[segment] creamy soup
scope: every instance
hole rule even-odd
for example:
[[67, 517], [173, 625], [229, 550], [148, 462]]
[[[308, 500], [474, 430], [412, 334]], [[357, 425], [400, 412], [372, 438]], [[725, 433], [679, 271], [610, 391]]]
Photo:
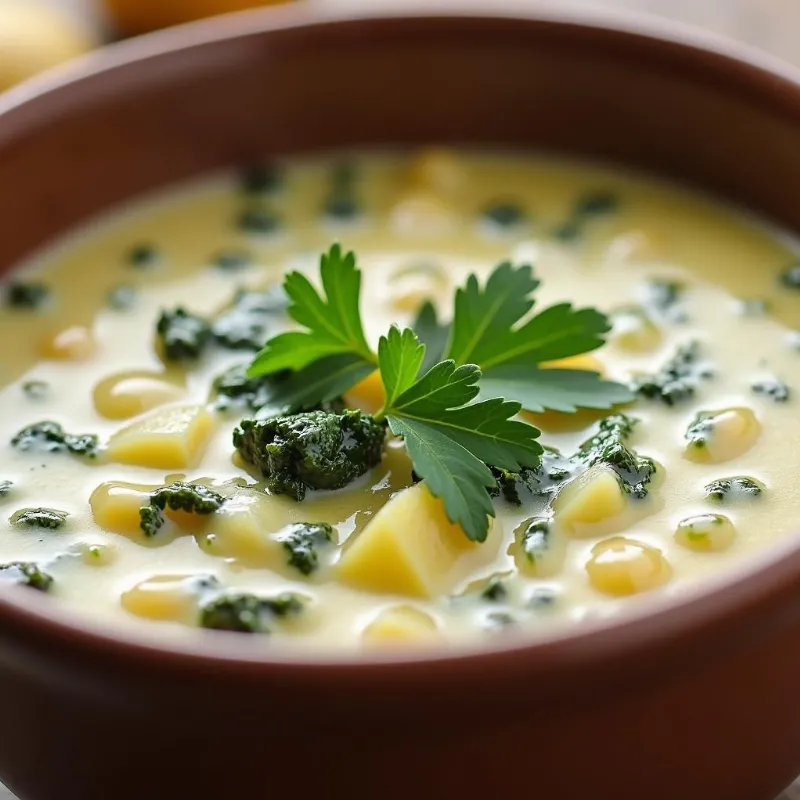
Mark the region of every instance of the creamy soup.
[[[734, 570], [796, 528], [800, 515], [796, 470], [800, 425], [794, 394], [800, 345], [791, 328], [800, 307], [800, 268], [785, 241], [739, 214], [679, 189], [606, 169], [539, 158], [429, 151], [401, 156], [350, 156], [273, 164], [183, 187], [92, 224], [7, 277], [0, 326], [3, 348], [0, 433], [4, 443], [0, 583], [48, 591], [53, 601], [116, 625], [142, 626], [165, 638], [214, 636], [202, 628], [256, 632], [267, 645], [353, 650], [414, 643], [464, 644], [518, 629], [535, 638], [590, 618], [619, 614], [649, 596], [678, 595]], [[294, 326], [287, 315], [283, 275], [296, 269], [318, 283], [320, 256], [336, 241], [355, 253], [363, 276], [361, 309], [368, 342], [373, 347], [393, 322], [411, 325], [428, 299], [447, 322], [456, 289], [474, 274], [482, 285], [500, 261], [533, 265], [537, 311], [562, 300], [604, 312], [612, 325], [602, 347], [549, 366], [596, 372], [633, 390], [635, 399], [604, 410], [521, 412], [517, 418], [542, 429], [543, 466], [514, 475], [497, 471], [485, 542], [471, 541], [414, 472], [402, 438], [379, 431], [376, 465], [351, 473], [341, 488], [323, 489], [296, 477], [279, 482], [263, 470], [267, 443], [248, 437], [246, 420], [260, 415], [259, 379], [246, 380], [245, 369], [268, 338]], [[324, 408], [340, 420], [343, 406], [371, 414], [382, 406], [384, 387], [373, 373]]]

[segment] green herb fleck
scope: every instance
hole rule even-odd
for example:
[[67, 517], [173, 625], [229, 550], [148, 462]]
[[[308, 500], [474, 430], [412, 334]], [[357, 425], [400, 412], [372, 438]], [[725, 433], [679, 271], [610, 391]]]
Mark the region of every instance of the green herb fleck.
[[106, 298], [107, 304], [111, 309], [118, 311], [127, 311], [133, 308], [137, 302], [138, 293], [135, 287], [127, 284], [121, 284], [109, 290]]
[[36, 310], [42, 308], [49, 299], [51, 293], [49, 288], [46, 284], [38, 282], [28, 282], [14, 281], [6, 285], [6, 301], [9, 306], [13, 308], [29, 310]]
[[147, 243], [141, 243], [132, 247], [127, 253], [126, 260], [131, 267], [138, 269], [142, 269], [149, 268], [155, 265], [159, 258], [159, 253], [157, 249], [153, 244]]
[[489, 602], [500, 602], [506, 599], [508, 595], [508, 591], [503, 580], [497, 576], [493, 576], [485, 587], [481, 592], [481, 598]]
[[250, 253], [244, 250], [230, 249], [218, 252], [212, 259], [212, 263], [215, 267], [224, 272], [237, 272], [252, 265], [253, 261]]
[[0, 565], [0, 583], [8, 583], [26, 586], [44, 592], [48, 592], [54, 583], [52, 576], [40, 569], [34, 562], [11, 562]]
[[200, 613], [200, 625], [204, 628], [244, 633], [255, 633], [266, 634], [271, 633], [274, 622], [281, 618], [300, 614], [304, 607], [304, 602], [298, 595], [291, 593], [284, 593], [272, 598], [260, 598], [250, 594], [238, 594], [220, 597], [204, 605]]
[[38, 401], [44, 399], [49, 394], [50, 388], [49, 384], [44, 381], [38, 380], [24, 382], [21, 387], [28, 400]]
[[240, 185], [243, 192], [247, 194], [269, 194], [280, 188], [283, 178], [282, 171], [278, 164], [271, 163], [261, 163], [248, 166], [242, 169], [240, 176]]
[[11, 445], [20, 451], [32, 451], [52, 453], [57, 452], [69, 452], [74, 455], [96, 457], [99, 445], [99, 438], [93, 434], [84, 434], [76, 435], [66, 433], [60, 424], [52, 421], [42, 421], [28, 426], [19, 431], [11, 440]]
[[501, 229], [509, 229], [521, 225], [526, 219], [526, 214], [522, 208], [518, 203], [507, 201], [496, 201], [487, 206], [482, 212], [482, 219], [494, 227]]
[[36, 528], [52, 530], [60, 529], [65, 524], [69, 514], [60, 510], [38, 507], [36, 508], [26, 508], [18, 510], [11, 516], [9, 521], [13, 526], [21, 528]]
[[172, 362], [196, 361], [204, 352], [211, 341], [211, 328], [207, 320], [180, 307], [174, 309], [162, 311], [156, 324], [156, 339], [165, 359]]
[[779, 279], [781, 284], [786, 287], [794, 289], [800, 289], [800, 264], [793, 264], [783, 270]]
[[151, 538], [155, 536], [164, 524], [165, 520], [161, 510], [154, 506], [148, 505], [139, 508], [140, 524], [140, 528], [146, 537]]
[[247, 209], [240, 213], [237, 219], [238, 227], [243, 231], [249, 234], [265, 235], [274, 234], [280, 229], [281, 225], [280, 219], [275, 213], [263, 208], [254, 207]]
[[791, 392], [787, 384], [776, 378], [771, 378], [755, 382], [750, 386], [755, 393], [766, 395], [776, 402], [785, 402], [789, 400]]
[[699, 360], [699, 344], [693, 341], [679, 347], [676, 352], [661, 368], [658, 372], [650, 375], [635, 375], [631, 388], [642, 397], [659, 400], [667, 405], [671, 406], [693, 397], [700, 382], [713, 376], [709, 368]]
[[759, 497], [765, 490], [764, 484], [753, 478], [745, 476], [736, 476], [728, 478], [717, 479], [704, 486], [705, 498], [723, 503], [742, 499]]
[[277, 316], [285, 313], [287, 299], [280, 287], [273, 287], [259, 291], [238, 290], [230, 306], [217, 317], [212, 326], [212, 333], [215, 340], [220, 346], [231, 349], [257, 350], [262, 347], [269, 330], [274, 324]]
[[275, 538], [288, 553], [288, 565], [296, 569], [304, 575], [309, 575], [319, 567], [319, 551], [331, 542], [333, 537], [333, 527], [326, 523], [294, 523], [281, 530]]

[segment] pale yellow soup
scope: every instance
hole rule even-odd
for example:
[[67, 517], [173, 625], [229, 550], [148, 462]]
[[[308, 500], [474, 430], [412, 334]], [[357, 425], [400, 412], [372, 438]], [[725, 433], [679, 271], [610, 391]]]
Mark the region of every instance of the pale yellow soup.
[[[791, 327], [800, 312], [800, 292], [779, 279], [796, 257], [780, 236], [729, 208], [669, 185], [608, 169], [545, 158], [434, 151], [400, 155], [351, 155], [344, 175], [341, 157], [280, 163], [277, 185], [246, 192], [236, 175], [222, 175], [165, 193], [92, 223], [14, 273], [7, 281], [44, 283], [51, 292], [40, 309], [5, 306], [0, 312], [1, 341], [0, 439], [6, 442], [1, 477], [13, 483], [1, 499], [0, 563], [33, 562], [53, 578], [50, 600], [115, 626], [136, 626], [168, 639], [215, 636], [199, 627], [208, 604], [241, 592], [269, 599], [290, 591], [299, 597], [303, 610], [269, 619], [262, 646], [353, 651], [392, 646], [476, 644], [514, 629], [539, 638], [587, 619], [620, 615], [651, 597], [678, 596], [735, 571], [799, 527], [800, 494], [796, 491], [800, 425], [794, 394], [800, 355]], [[264, 484], [235, 457], [231, 432], [248, 410], [219, 408], [210, 391], [214, 378], [231, 365], [249, 363], [255, 351], [211, 347], [196, 363], [166, 364], [154, 345], [157, 316], [178, 305], [212, 319], [229, 305], [238, 289], [277, 286], [288, 269], [301, 269], [316, 280], [320, 253], [335, 240], [355, 251], [364, 274], [362, 313], [372, 342], [394, 322], [409, 323], [426, 297], [448, 316], [454, 290], [471, 272], [484, 278], [501, 259], [532, 264], [542, 284], [536, 295], [541, 306], [557, 301], [597, 307], [612, 316], [614, 327], [602, 349], [575, 362], [621, 382], [658, 370], [680, 345], [695, 341], [711, 375], [699, 380], [695, 396], [673, 406], [641, 397], [622, 411], [639, 421], [629, 445], [658, 464], [657, 476], [644, 500], [625, 495], [609, 468], [576, 471], [555, 494], [512, 504], [499, 495], [488, 540], [476, 545], [446, 521], [424, 484], [414, 485], [402, 441], [389, 440], [382, 464], [341, 490], [312, 492], [301, 502], [264, 492]], [[140, 528], [139, 510], [153, 489], [178, 479], [208, 484], [228, 499], [218, 512], [201, 517], [171, 513], [162, 529], [148, 539]], [[44, 420], [59, 422], [68, 433], [97, 433], [101, 450], [94, 460], [8, 445], [20, 428]], [[280, 534], [292, 522], [329, 522], [334, 538], [308, 577], [289, 564]], [[603, 412], [524, 417], [542, 427], [542, 442], [568, 456], [595, 431]], [[706, 497], [707, 483], [747, 475], [764, 488], [759, 496]], [[528, 558], [520, 546], [527, 519], [550, 519], [547, 547]], [[57, 530], [19, 524], [19, 510], [31, 508], [55, 509], [69, 515]], [[615, 200], [570, 228], [576, 202], [599, 193]], [[687, 441], [686, 429], [700, 412], [713, 415], [711, 432], [703, 448]], [[332, 216], [322, 210], [344, 180], [356, 214]], [[381, 397], [370, 382], [347, 395], [348, 404], [374, 411]], [[653, 282], [682, 287], [674, 304], [653, 302]], [[270, 218], [261, 232], [243, 229], [240, 217], [253, 208]], [[788, 399], [753, 390], [752, 385], [777, 378], [786, 384]], [[494, 222], [483, 212], [500, 202], [523, 212]], [[109, 292], [130, 286], [130, 307], [110, 307]], [[289, 324], [279, 308], [270, 317], [270, 335]], [[0, 569], [0, 592], [20, 574]]]

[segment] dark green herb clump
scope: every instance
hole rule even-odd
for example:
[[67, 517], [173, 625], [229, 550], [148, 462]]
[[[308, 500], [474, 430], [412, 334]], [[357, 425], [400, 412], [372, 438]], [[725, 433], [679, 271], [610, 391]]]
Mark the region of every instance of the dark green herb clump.
[[270, 633], [276, 620], [301, 613], [304, 606], [303, 600], [293, 593], [283, 593], [273, 598], [260, 598], [250, 594], [236, 594], [218, 598], [204, 605], [200, 613], [200, 625], [205, 628], [245, 633]]
[[232, 366], [213, 380], [211, 395], [216, 401], [215, 406], [223, 411], [233, 407], [256, 411], [266, 403], [270, 395], [273, 376], [263, 376], [256, 378], [250, 378], [247, 374], [247, 364]]
[[765, 490], [765, 486], [759, 481], [753, 478], [745, 476], [736, 476], [714, 480], [704, 487], [705, 498], [720, 502], [726, 502], [759, 497]]
[[243, 232], [251, 234], [264, 235], [272, 234], [278, 231], [281, 227], [281, 223], [278, 216], [265, 208], [254, 207], [245, 210], [239, 214], [237, 221], [237, 225]]
[[110, 308], [117, 311], [127, 311], [134, 307], [136, 303], [138, 293], [135, 287], [127, 284], [120, 284], [108, 291], [106, 299], [107, 303]]
[[711, 377], [711, 370], [699, 361], [699, 345], [695, 342], [690, 342], [679, 347], [674, 355], [654, 374], [636, 376], [630, 388], [642, 397], [658, 400], [670, 406], [693, 397], [700, 381]]
[[241, 290], [237, 292], [230, 307], [213, 322], [212, 331], [214, 338], [218, 344], [229, 349], [256, 350], [260, 349], [268, 337], [268, 333], [276, 317], [286, 309], [287, 298], [281, 287], [272, 287], [262, 291], [251, 291]]
[[713, 420], [715, 413], [702, 411], [697, 413], [695, 417], [689, 424], [685, 433], [685, 439], [694, 447], [698, 449], [704, 449], [708, 444], [709, 440], [713, 434], [714, 425]]
[[308, 489], [340, 489], [380, 462], [386, 428], [372, 417], [357, 410], [345, 410], [340, 414], [323, 411], [314, 411], [262, 420], [244, 419], [234, 432], [233, 443], [244, 460], [258, 468], [265, 478], [269, 490], [276, 494], [287, 494], [299, 501], [303, 499]]
[[612, 468], [621, 479], [623, 488], [628, 493], [640, 499], [648, 494], [648, 486], [656, 472], [656, 466], [652, 459], [638, 455], [635, 451], [627, 447], [625, 443], [632, 434], [637, 421], [622, 414], [608, 416], [600, 421], [598, 432], [581, 445], [575, 457], [588, 467], [601, 463], [606, 464]]
[[252, 256], [246, 250], [231, 249], [218, 252], [212, 259], [212, 264], [220, 270], [224, 272], [236, 272], [245, 268], [252, 264]]
[[131, 248], [127, 254], [126, 260], [130, 266], [139, 269], [148, 268], [152, 266], [158, 261], [159, 255], [157, 248], [152, 243], [139, 243]]
[[4, 564], [0, 564], [0, 583], [11, 583], [26, 586], [44, 592], [49, 591], [54, 582], [52, 576], [40, 569], [34, 562], [11, 562]]
[[508, 595], [508, 591], [504, 582], [499, 576], [493, 576], [481, 592], [480, 597], [489, 602], [501, 602], [506, 599]]
[[33, 310], [39, 309], [47, 302], [50, 297], [50, 289], [46, 284], [38, 282], [27, 282], [15, 281], [7, 284], [6, 295], [6, 303], [11, 307], [20, 309]]
[[519, 473], [508, 472], [490, 465], [490, 469], [496, 480], [495, 486], [489, 490], [490, 497], [503, 497], [511, 505], [519, 506], [533, 498], [554, 493], [564, 481], [568, 479], [574, 470], [574, 464], [553, 448], [545, 448], [539, 466], [534, 469], [523, 468]]
[[67, 512], [49, 508], [38, 507], [34, 508], [26, 508], [16, 511], [10, 518], [10, 523], [16, 527], [23, 528], [35, 528], [52, 530], [56, 530], [64, 526], [69, 515]]
[[791, 392], [787, 384], [776, 378], [772, 378], [752, 383], [751, 388], [756, 393], [766, 395], [776, 402], [784, 402], [788, 401]]
[[682, 299], [684, 289], [684, 285], [678, 281], [662, 280], [651, 280], [646, 285], [646, 296], [648, 305], [652, 308], [664, 314], [668, 314], [675, 313]]
[[5, 479], [7, 480], [0, 480], [0, 498], [6, 497], [11, 491], [13, 487], [13, 481]]
[[287, 564], [305, 575], [309, 575], [319, 567], [319, 551], [333, 541], [333, 527], [326, 523], [294, 523], [281, 530], [276, 537], [277, 541], [281, 543], [288, 554]]
[[574, 203], [569, 214], [555, 229], [553, 233], [556, 238], [564, 242], [572, 242], [581, 236], [587, 223], [595, 218], [613, 213], [619, 209], [620, 201], [617, 194], [607, 190], [597, 190], [578, 197]]
[[204, 318], [194, 314], [181, 307], [168, 311], [162, 311], [157, 323], [156, 330], [157, 341], [164, 356], [169, 361], [178, 362], [195, 361], [203, 354], [211, 340], [211, 328], [209, 324]]
[[793, 264], [782, 271], [779, 280], [782, 285], [794, 289], [800, 289], [800, 264]]
[[155, 535], [165, 522], [161, 512], [167, 509], [200, 515], [208, 515], [213, 513], [221, 507], [225, 501], [223, 497], [206, 486], [199, 484], [190, 484], [179, 481], [157, 488], [150, 496], [150, 505], [140, 508], [140, 527], [147, 537], [151, 537]]
[[165, 522], [164, 517], [160, 509], [152, 505], [144, 506], [139, 509], [140, 527], [146, 537], [151, 538], [156, 535]]
[[48, 382], [37, 380], [29, 381], [22, 384], [22, 390], [28, 399], [36, 401], [43, 399], [48, 395], [50, 388]]
[[526, 215], [521, 205], [517, 203], [508, 201], [496, 201], [485, 207], [482, 212], [482, 219], [494, 227], [501, 229], [507, 229], [521, 225], [526, 219]]
[[244, 167], [240, 174], [240, 186], [243, 192], [250, 194], [265, 194], [275, 192], [281, 185], [283, 176], [280, 167], [273, 163], [261, 163]]
[[66, 433], [60, 424], [52, 421], [42, 421], [28, 426], [19, 431], [11, 440], [11, 445], [21, 451], [31, 451], [52, 453], [57, 452], [68, 452], [75, 455], [93, 457], [97, 454], [99, 443], [98, 437], [93, 434], [82, 434], [78, 435]]

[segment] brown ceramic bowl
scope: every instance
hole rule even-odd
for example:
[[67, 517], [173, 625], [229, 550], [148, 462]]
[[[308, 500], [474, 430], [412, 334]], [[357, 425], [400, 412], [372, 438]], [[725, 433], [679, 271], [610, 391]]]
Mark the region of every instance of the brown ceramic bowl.
[[[788, 541], [733, 582], [668, 606], [643, 609], [623, 622], [590, 625], [537, 644], [501, 643], [480, 654], [442, 653], [439, 657], [304, 663], [265, 657], [244, 637], [210, 634], [201, 646], [168, 648], [68, 617], [53, 599], [11, 589], [0, 601], [0, 777], [25, 800], [266, 797], [433, 798], [541, 797], [550, 800], [771, 800], [800, 770], [800, 545]], [[433, 13], [406, 3], [402, 16], [367, 10], [328, 11], [310, 4], [220, 19], [124, 44], [0, 99], [0, 264], [4, 268], [80, 221], [144, 190], [267, 153], [379, 144], [461, 143], [545, 148], [623, 163], [679, 178], [742, 204], [794, 230], [800, 229], [800, 74], [754, 53], [666, 27], [552, 11], [525, 3], [492, 2]]]

